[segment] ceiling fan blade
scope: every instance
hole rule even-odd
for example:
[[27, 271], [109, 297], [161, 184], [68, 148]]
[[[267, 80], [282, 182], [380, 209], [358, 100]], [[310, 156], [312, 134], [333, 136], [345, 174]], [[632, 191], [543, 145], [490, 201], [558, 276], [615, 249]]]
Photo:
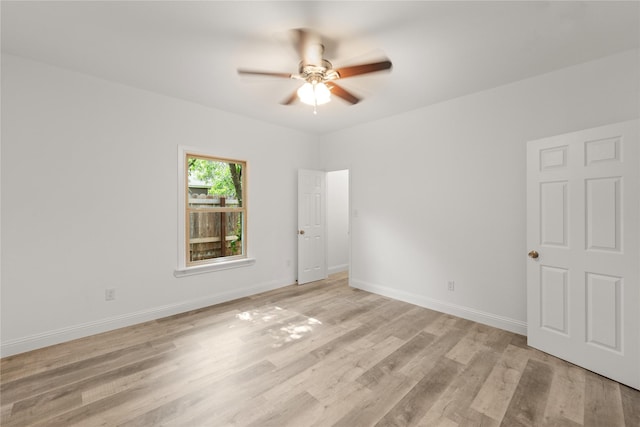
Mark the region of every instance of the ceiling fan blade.
[[282, 105], [290, 105], [298, 98], [297, 91], [294, 91], [290, 96], [281, 102]]
[[332, 94], [343, 99], [352, 104], [357, 104], [360, 100], [359, 98], [333, 82], [327, 84]]
[[243, 69], [239, 69], [237, 70], [238, 74], [249, 75], [257, 75], [274, 77], [289, 78], [293, 78], [293, 75], [289, 73], [267, 72], [263, 71], [247, 70]]
[[344, 78], [374, 72], [387, 70], [392, 68], [392, 63], [388, 60], [379, 62], [364, 64], [352, 66], [341, 68], [335, 70], [338, 74], [340, 78]]

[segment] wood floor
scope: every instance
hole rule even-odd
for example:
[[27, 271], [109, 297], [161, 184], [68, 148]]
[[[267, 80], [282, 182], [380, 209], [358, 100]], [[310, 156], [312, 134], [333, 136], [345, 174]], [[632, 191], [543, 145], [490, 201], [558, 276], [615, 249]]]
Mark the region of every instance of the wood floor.
[[347, 287], [344, 275], [306, 286], [292, 286], [227, 303], [3, 359], [1, 363], [1, 426], [23, 426], [310, 426], [594, 426], [599, 427], [640, 426], [640, 392], [527, 347], [522, 336]]

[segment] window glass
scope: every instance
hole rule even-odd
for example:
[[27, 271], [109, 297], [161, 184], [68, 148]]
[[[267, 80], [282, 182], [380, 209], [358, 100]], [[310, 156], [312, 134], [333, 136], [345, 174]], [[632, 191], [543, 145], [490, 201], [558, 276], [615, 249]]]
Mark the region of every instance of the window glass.
[[246, 257], [246, 201], [244, 195], [246, 162], [242, 161], [216, 158], [197, 155], [187, 154], [186, 159], [187, 189], [186, 218], [186, 264], [191, 265], [217, 261], [230, 257]]

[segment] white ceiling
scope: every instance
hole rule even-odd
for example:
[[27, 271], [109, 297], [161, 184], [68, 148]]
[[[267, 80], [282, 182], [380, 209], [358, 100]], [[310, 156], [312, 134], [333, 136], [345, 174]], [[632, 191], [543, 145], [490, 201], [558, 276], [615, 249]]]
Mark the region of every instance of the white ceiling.
[[[310, 2], [177, 1], [103, 2], [19, 2], [1, 1], [2, 51], [11, 53], [129, 85], [303, 131], [321, 134], [399, 113], [634, 48], [640, 46], [640, 2], [564, 2], [402, 1]], [[342, 79], [340, 84], [364, 100], [353, 106], [337, 98], [321, 108], [315, 117], [311, 107], [298, 103], [289, 107], [278, 104], [301, 84], [293, 80], [237, 75], [237, 67], [292, 73], [297, 72], [298, 59], [290, 40], [290, 29], [307, 27], [324, 35], [325, 57], [338, 67], [387, 58], [393, 62], [393, 71]]]

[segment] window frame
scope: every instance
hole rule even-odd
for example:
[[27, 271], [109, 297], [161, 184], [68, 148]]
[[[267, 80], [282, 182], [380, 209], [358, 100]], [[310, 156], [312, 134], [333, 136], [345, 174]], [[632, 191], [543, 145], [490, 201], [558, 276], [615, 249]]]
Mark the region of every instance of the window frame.
[[[249, 248], [247, 236], [248, 222], [248, 199], [247, 176], [248, 164], [246, 160], [233, 159], [219, 156], [195, 147], [178, 146], [178, 266], [174, 273], [175, 277], [180, 277], [239, 267], [249, 266], [255, 263], [255, 259], [248, 255]], [[188, 168], [187, 161], [189, 157], [193, 157], [216, 161], [237, 163], [243, 165], [242, 176], [242, 207], [212, 209], [211, 212], [242, 212], [242, 254], [195, 261], [189, 261], [189, 215], [191, 211], [189, 205], [188, 178]]]

